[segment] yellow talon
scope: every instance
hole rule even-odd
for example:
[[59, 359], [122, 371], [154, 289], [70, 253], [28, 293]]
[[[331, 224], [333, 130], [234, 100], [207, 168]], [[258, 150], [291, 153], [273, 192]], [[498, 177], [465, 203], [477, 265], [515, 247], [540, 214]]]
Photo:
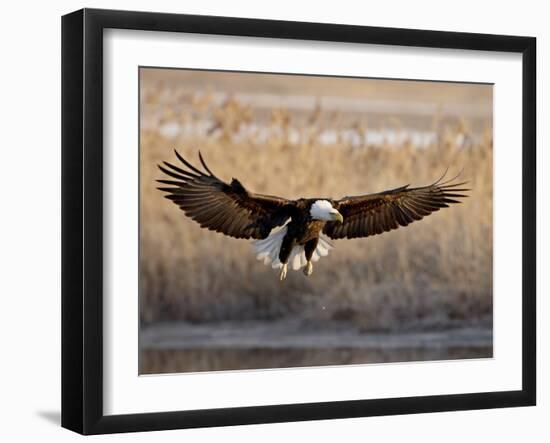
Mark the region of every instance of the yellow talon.
[[280, 275], [280, 281], [283, 281], [286, 277], [287, 273], [288, 265], [285, 263], [282, 268]]

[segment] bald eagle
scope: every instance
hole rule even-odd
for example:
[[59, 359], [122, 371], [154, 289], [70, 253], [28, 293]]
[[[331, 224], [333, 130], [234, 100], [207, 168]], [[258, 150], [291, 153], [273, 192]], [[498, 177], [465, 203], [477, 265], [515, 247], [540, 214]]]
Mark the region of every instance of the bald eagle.
[[170, 187], [158, 187], [160, 191], [166, 192], [165, 197], [173, 202], [202, 227], [239, 239], [254, 239], [253, 245], [258, 259], [280, 271], [280, 280], [285, 279], [289, 263], [294, 271], [303, 268], [305, 276], [311, 276], [313, 269], [312, 263], [327, 255], [332, 246], [330, 240], [359, 238], [375, 235], [405, 226], [451, 204], [460, 202], [457, 198], [467, 197], [461, 193], [469, 190], [462, 187], [466, 182], [456, 183], [455, 178], [443, 182], [444, 175], [431, 185], [413, 188], [406, 185], [379, 193], [346, 197], [336, 200], [329, 198], [302, 198], [294, 200], [249, 192], [235, 177], [229, 184], [214, 175], [199, 152], [199, 159], [205, 171], [199, 170], [175, 151], [176, 156], [183, 165], [177, 166], [167, 162], [158, 165], [161, 171], [175, 180], [160, 179], [156, 181]]

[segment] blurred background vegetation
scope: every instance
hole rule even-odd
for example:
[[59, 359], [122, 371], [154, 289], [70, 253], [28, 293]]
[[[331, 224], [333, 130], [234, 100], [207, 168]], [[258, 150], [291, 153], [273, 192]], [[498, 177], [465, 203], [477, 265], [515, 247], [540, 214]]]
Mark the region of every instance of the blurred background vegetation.
[[[145, 373], [416, 360], [492, 356], [492, 154], [492, 85], [173, 70], [144, 68], [140, 70], [140, 279], [141, 371]], [[364, 239], [334, 241], [335, 248], [316, 264], [311, 278], [293, 270], [282, 285], [275, 271], [255, 259], [250, 243], [202, 229], [156, 190], [155, 180], [163, 175], [155, 166], [164, 160], [175, 161], [174, 148], [197, 165], [199, 148], [215, 175], [229, 182], [235, 176], [251, 191], [287, 197], [338, 197], [376, 192], [406, 184], [417, 186], [432, 183], [449, 167], [449, 176], [460, 172], [472, 190], [464, 203], [436, 213], [403, 229]], [[384, 334], [403, 337], [448, 331], [417, 344], [409, 341], [385, 351]], [[468, 340], [448, 345], [450, 331], [471, 331]], [[307, 338], [324, 332], [327, 338], [309, 346]], [[219, 341], [221, 329], [234, 340]], [[295, 337], [291, 347], [285, 339]], [[372, 346], [372, 336], [380, 346]]]

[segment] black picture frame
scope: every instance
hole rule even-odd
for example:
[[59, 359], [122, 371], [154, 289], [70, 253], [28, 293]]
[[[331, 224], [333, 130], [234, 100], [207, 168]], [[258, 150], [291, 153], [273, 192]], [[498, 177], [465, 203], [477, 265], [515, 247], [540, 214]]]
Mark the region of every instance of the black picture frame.
[[[432, 31], [221, 17], [85, 9], [63, 16], [62, 21], [62, 426], [83, 434], [94, 434], [339, 418], [536, 405], [536, 88], [536, 38], [525, 37]], [[103, 31], [108, 28], [292, 39], [507, 52], [522, 54], [523, 77], [522, 118], [523, 189], [522, 278], [522, 389], [514, 391], [493, 392], [295, 404], [119, 415], [105, 415], [103, 411], [103, 188]]]

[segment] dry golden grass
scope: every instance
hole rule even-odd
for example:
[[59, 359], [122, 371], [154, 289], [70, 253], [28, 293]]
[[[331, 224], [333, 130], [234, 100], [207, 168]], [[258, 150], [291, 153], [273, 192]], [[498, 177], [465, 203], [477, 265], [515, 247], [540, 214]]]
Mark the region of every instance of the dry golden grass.
[[[331, 144], [319, 144], [319, 126], [333, 125], [334, 130], [354, 129], [364, 132], [370, 130], [365, 123], [348, 123], [318, 108], [307, 118], [298, 118], [286, 109], [276, 109], [263, 120], [254, 111], [232, 99], [219, 106], [208, 103], [208, 97], [178, 96], [176, 101], [189, 101], [192, 110], [162, 105], [162, 96], [168, 94], [161, 83], [142, 91], [141, 171], [140, 298], [141, 321], [147, 323], [169, 320], [204, 321], [270, 319], [296, 315], [311, 323], [332, 320], [351, 321], [365, 330], [386, 330], [400, 328], [433, 328], [472, 324], [490, 324], [492, 317], [492, 142], [490, 126], [483, 137], [472, 138], [466, 120], [449, 120], [444, 124], [435, 120], [439, 140], [422, 150], [406, 142], [396, 146], [385, 143], [353, 147], [339, 137]], [[173, 148], [196, 164], [198, 148], [218, 177], [229, 181], [234, 175], [251, 191], [287, 197], [339, 197], [380, 191], [409, 183], [413, 186], [433, 183], [449, 166], [451, 175], [464, 167], [463, 177], [473, 189], [464, 203], [438, 212], [405, 228], [364, 239], [334, 241], [335, 250], [315, 264], [313, 276], [307, 279], [301, 272], [292, 272], [282, 285], [275, 271], [255, 259], [250, 242], [234, 239], [201, 228], [157, 191], [155, 180], [163, 176], [156, 166], [163, 160], [174, 161]], [[216, 123], [216, 129], [205, 135], [181, 134], [174, 137], [162, 136], [161, 125], [174, 121], [183, 125], [204, 120], [209, 115]], [[261, 121], [274, 129], [266, 142], [251, 134], [238, 137], [241, 126], [252, 121]], [[290, 138], [288, 127], [294, 127], [303, 135], [298, 142]], [[145, 120], [153, 115], [159, 118], [146, 125]], [[468, 144], [463, 140], [478, 140]]]

